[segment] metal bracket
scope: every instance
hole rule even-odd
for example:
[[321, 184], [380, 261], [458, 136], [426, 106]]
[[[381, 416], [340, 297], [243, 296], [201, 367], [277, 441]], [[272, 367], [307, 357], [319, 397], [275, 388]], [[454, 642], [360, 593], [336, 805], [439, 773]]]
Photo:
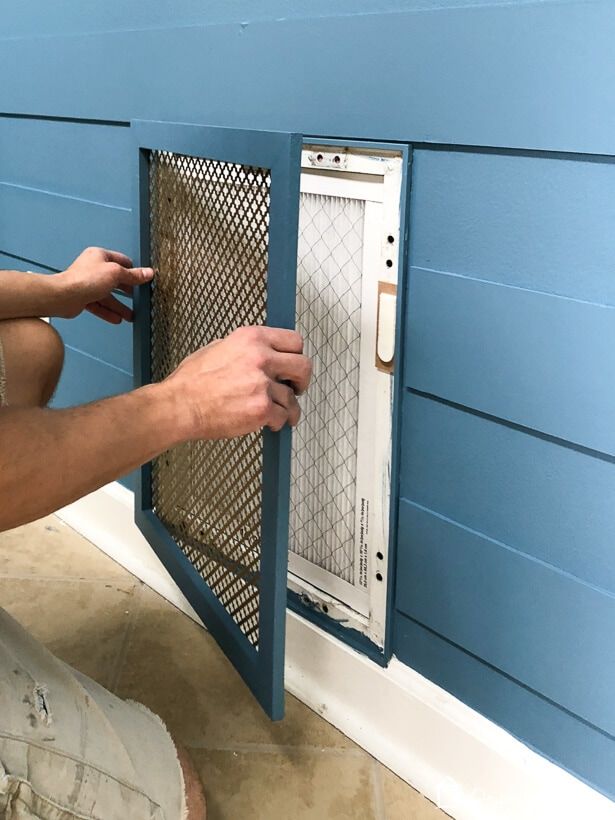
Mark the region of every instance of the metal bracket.
[[348, 153], [347, 149], [343, 148], [333, 151], [322, 148], [315, 147], [314, 151], [308, 151], [307, 156], [308, 161], [314, 168], [322, 168], [334, 170], [345, 170], [348, 163]]

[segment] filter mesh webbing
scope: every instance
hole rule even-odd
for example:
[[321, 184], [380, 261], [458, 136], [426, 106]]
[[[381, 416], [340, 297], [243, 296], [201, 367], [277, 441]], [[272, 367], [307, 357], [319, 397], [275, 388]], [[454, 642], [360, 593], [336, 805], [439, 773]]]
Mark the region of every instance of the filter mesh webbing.
[[348, 582], [354, 583], [355, 557], [355, 509], [361, 320], [361, 304], [364, 201], [345, 198], [303, 193], [301, 197], [298, 260], [297, 328], [306, 337], [306, 352], [314, 359], [314, 375], [309, 391], [303, 399], [303, 417], [294, 435], [291, 498], [291, 550]]

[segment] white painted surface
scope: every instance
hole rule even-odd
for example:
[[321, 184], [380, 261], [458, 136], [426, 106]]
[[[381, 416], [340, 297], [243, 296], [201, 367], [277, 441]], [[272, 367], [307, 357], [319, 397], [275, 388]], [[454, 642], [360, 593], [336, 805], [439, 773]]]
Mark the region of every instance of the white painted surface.
[[[298, 327], [309, 338], [332, 338], [332, 344], [313, 349], [315, 367], [304, 416], [294, 436], [289, 565], [289, 586], [313, 606], [365, 635], [378, 646], [384, 646], [387, 598], [392, 422], [393, 376], [376, 366], [377, 343], [382, 347], [381, 361], [393, 362], [395, 341], [395, 297], [390, 295], [379, 305], [379, 283], [397, 284], [403, 162], [400, 153], [351, 146], [304, 146], [302, 161], [298, 272]], [[377, 340], [377, 316], [381, 317], [382, 336]]]
[[[428, 680], [395, 660], [384, 670], [294, 614], [288, 612], [286, 681], [287, 689], [458, 820], [615, 820], [615, 804], [541, 756]], [[132, 493], [113, 483], [58, 512], [61, 518], [134, 574], [196, 620], [196, 615], [149, 547], [132, 520]]]

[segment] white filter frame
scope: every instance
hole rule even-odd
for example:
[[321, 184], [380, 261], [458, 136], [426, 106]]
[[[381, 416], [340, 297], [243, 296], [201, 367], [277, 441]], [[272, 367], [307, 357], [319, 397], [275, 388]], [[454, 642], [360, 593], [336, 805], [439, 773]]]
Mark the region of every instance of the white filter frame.
[[401, 199], [403, 168], [403, 156], [393, 150], [315, 145], [304, 147], [300, 189], [302, 193], [361, 200], [364, 204], [362, 264], [362, 280], [358, 439], [356, 475], [354, 584], [289, 550], [289, 588], [300, 595], [307, 605], [324, 613], [344, 626], [359, 631], [380, 647], [384, 646], [389, 550], [389, 529], [393, 386], [393, 375], [376, 367], [378, 300], [382, 285], [397, 287], [399, 244], [401, 240]]

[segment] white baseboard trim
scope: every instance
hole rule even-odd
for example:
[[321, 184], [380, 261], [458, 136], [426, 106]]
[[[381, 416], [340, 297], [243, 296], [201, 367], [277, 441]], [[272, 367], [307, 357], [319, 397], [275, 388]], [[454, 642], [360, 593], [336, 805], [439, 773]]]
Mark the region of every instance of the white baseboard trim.
[[[287, 623], [286, 688], [457, 820], [577, 820], [582, 816], [594, 820], [615, 820], [615, 804], [540, 755], [427, 679], [394, 659], [385, 670], [289, 611]], [[61, 510], [57, 515], [119, 563], [190, 616], [199, 619], [133, 523], [133, 494], [115, 482]]]

